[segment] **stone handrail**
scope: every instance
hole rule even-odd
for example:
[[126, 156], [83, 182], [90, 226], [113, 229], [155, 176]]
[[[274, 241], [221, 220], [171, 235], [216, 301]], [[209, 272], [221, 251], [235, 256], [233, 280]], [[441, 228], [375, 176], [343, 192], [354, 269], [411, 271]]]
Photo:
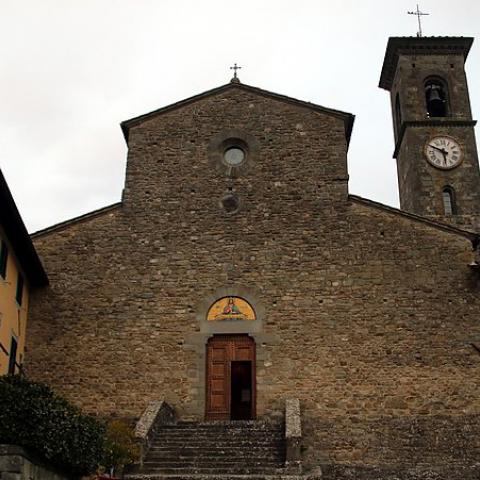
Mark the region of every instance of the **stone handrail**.
[[300, 401], [296, 398], [292, 398], [290, 399], [286, 399], [285, 408], [285, 430], [286, 452], [286, 467], [292, 470], [301, 471], [301, 451], [300, 449], [302, 433], [301, 426], [301, 420]]
[[174, 409], [163, 400], [150, 402], [135, 427], [135, 437], [140, 447], [140, 465], [142, 465], [145, 457], [149, 449], [156, 432], [160, 426], [167, 424], [171, 424], [176, 422], [176, 415]]

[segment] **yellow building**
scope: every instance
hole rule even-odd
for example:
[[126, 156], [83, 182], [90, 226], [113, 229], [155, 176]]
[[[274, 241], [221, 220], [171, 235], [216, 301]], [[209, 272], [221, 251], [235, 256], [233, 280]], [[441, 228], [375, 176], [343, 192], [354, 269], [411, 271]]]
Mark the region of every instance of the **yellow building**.
[[31, 289], [48, 285], [48, 279], [19, 213], [4, 177], [0, 169], [0, 375], [7, 374], [20, 373], [25, 352], [25, 340], [27, 321], [29, 294]]

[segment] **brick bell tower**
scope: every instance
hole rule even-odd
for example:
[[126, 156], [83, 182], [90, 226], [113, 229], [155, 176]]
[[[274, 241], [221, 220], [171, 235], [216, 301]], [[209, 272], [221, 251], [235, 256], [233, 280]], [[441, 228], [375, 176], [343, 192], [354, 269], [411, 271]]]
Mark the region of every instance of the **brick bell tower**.
[[396, 158], [401, 209], [419, 215], [454, 224], [462, 228], [480, 230], [480, 179], [477, 150], [474, 131], [475, 122], [472, 115], [464, 65], [474, 38], [458, 37], [391, 37], [388, 42], [379, 85], [390, 92], [395, 142], [394, 158]]

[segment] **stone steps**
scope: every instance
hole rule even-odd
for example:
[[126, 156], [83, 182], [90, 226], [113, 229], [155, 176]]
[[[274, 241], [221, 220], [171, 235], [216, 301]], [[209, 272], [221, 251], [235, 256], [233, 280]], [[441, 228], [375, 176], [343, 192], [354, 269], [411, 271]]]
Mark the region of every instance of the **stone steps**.
[[[196, 449], [200, 448], [212, 450], [239, 449], [245, 450], [249, 448], [260, 448], [264, 449], [272, 446], [272, 441], [259, 441], [253, 440], [235, 441], [221, 440], [217, 441], [213, 440], [181, 439], [175, 441], [167, 440], [163, 442], [152, 444], [150, 451], [154, 451], [168, 449], [178, 449], [187, 448]], [[280, 443], [279, 439], [274, 441]], [[282, 448], [280, 444], [278, 448]]]
[[155, 473], [131, 475], [132, 474], [126, 474], [123, 478], [130, 480], [305, 480], [305, 477], [298, 475], [287, 475], [282, 472], [282, 473], [272, 475], [268, 474], [256, 475], [258, 474], [219, 474], [207, 475], [199, 473], [183, 474], [175, 474]]
[[272, 446], [272, 444], [282, 447], [283, 439], [258, 439], [252, 438], [238, 439], [206, 439], [193, 437], [190, 438], [166, 439], [160, 442], [155, 442], [151, 444], [150, 450], [152, 449], [159, 450], [167, 448], [180, 448], [184, 447], [191, 448], [197, 448], [202, 447], [212, 449], [223, 449], [228, 448], [243, 449], [243, 450], [257, 446], [261, 448]]
[[263, 437], [259, 435], [259, 437], [251, 436], [240, 438], [237, 436], [220, 435], [215, 438], [208, 436], [201, 435], [197, 436], [194, 433], [190, 435], [180, 436], [173, 436], [165, 435], [165, 437], [152, 442], [152, 446], [159, 447], [167, 443], [186, 442], [184, 441], [200, 443], [203, 442], [208, 442], [214, 445], [220, 442], [236, 443], [240, 444], [256, 442], [263, 443], [269, 443], [273, 441], [281, 442], [284, 437], [276, 436]]
[[188, 468], [162, 468], [161, 469], [151, 470], [142, 469], [142, 470], [133, 469], [124, 477], [126, 478], [139, 477], [141, 474], [141, 477], [155, 475], [161, 476], [168, 475], [183, 475], [187, 476], [194, 475], [221, 475], [222, 477], [226, 475], [267, 475], [271, 476], [284, 475], [285, 473], [283, 469], [279, 468], [254, 467], [242, 468], [241, 467], [209, 468], [194, 467]]
[[[206, 457], [202, 458], [186, 458], [150, 459], [144, 463], [144, 467], [153, 467], [164, 466], [167, 468], [179, 468], [191, 466], [200, 466], [211, 467], [212, 465], [211, 457]], [[220, 468], [227, 466], [252, 466], [256, 467], [261, 465], [276, 467], [281, 467], [282, 463], [277, 459], [268, 459], [261, 457], [256, 458], [232, 459], [225, 458], [221, 459], [216, 459], [214, 466]]]
[[247, 444], [256, 442], [265, 443], [270, 443], [273, 441], [280, 442], [284, 439], [281, 437], [264, 437], [260, 436], [256, 437], [250, 435], [239, 439], [240, 434], [231, 436], [231, 437], [224, 435], [220, 435], [216, 438], [212, 438], [209, 436], [197, 436], [193, 434], [188, 436], [165, 436], [168, 438], [159, 439], [152, 442], [152, 447], [160, 446], [171, 443], [192, 442], [197, 443], [208, 442], [213, 445], [221, 443], [235, 444]]
[[286, 476], [284, 467], [285, 451], [283, 425], [256, 421], [247, 421], [225, 422], [181, 422], [159, 428], [144, 461], [142, 466], [138, 465], [126, 472], [126, 477], [131, 480], [136, 479], [186, 480], [203, 479], [207, 480], [226, 479], [264, 480], [268, 478], [275, 479]]
[[245, 462], [251, 459], [255, 459], [255, 461], [263, 461], [261, 460], [276, 462], [281, 465], [283, 463], [284, 455], [280, 452], [269, 452], [255, 451], [250, 454], [240, 453], [236, 453], [232, 455], [224, 454], [213, 454], [210, 452], [201, 452], [198, 454], [187, 454], [185, 455], [181, 453], [171, 454], [173, 453], [148, 455], [144, 462], [157, 462], [168, 461], [172, 459], [176, 460], [180, 458], [185, 462], [190, 461], [190, 462], [198, 460], [200, 462], [208, 461], [215, 462], [220, 461], [241, 462]]
[[[158, 442], [162, 437], [175, 439], [176, 438], [190, 438], [194, 436], [198, 438], [212, 438], [212, 434], [207, 432], [196, 432], [194, 431], [186, 433], [184, 432], [171, 432], [167, 431], [160, 431], [158, 434], [159, 436], [156, 441]], [[284, 436], [276, 433], [262, 432], [251, 432], [250, 435], [255, 435], [255, 438], [260, 439], [275, 439], [280, 440]], [[230, 432], [216, 432], [216, 438], [225, 438], [225, 439], [237, 436], [238, 435], [243, 435], [242, 431], [234, 432], [228, 431]]]
[[283, 468], [274, 462], [267, 463], [263, 462], [250, 463], [239, 463], [219, 462], [212, 466], [211, 463], [200, 463], [193, 462], [189, 463], [177, 462], [164, 462], [158, 463], [154, 462], [150, 462], [143, 465], [142, 471], [147, 472], [180, 473], [249, 473], [253, 472], [260, 473], [275, 473]]
[[[250, 455], [240, 454], [236, 452], [230, 453], [219, 452], [215, 454], [215, 458], [220, 461], [222, 460], [233, 461], [240, 461], [244, 462], [248, 460], [257, 461], [265, 460], [266, 461], [271, 461], [281, 463], [284, 457], [280, 452], [262, 454], [260, 451]], [[212, 454], [208, 452], [198, 454], [195, 452], [178, 453], [172, 452], [161, 452], [163, 453], [153, 454], [148, 456], [148, 460], [153, 462], [174, 460], [176, 459], [180, 459], [185, 462], [198, 460], [199, 462], [212, 459]]]

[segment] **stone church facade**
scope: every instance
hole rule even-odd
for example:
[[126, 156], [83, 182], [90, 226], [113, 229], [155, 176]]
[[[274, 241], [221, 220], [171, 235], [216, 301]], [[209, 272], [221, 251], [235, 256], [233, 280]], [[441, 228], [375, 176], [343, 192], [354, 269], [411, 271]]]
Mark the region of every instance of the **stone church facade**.
[[[480, 340], [479, 307], [480, 276], [475, 261], [478, 222], [480, 182], [475, 141], [463, 66], [472, 39], [407, 38], [389, 40], [381, 82], [392, 94], [402, 211], [348, 193], [347, 152], [354, 116], [248, 86], [236, 81], [121, 124], [129, 148], [125, 188], [121, 202], [34, 234], [34, 243], [49, 275], [50, 286], [32, 293], [26, 370], [31, 377], [46, 382], [82, 408], [101, 415], [138, 419], [149, 402], [164, 397], [182, 419], [282, 419], [286, 398], [300, 399], [303, 430], [302, 457], [306, 469], [322, 465], [325, 475], [353, 478], [421, 478], [425, 470], [431, 478], [477, 478], [480, 447], [479, 353], [475, 343]], [[442, 117], [429, 114], [433, 90], [448, 109]]]

